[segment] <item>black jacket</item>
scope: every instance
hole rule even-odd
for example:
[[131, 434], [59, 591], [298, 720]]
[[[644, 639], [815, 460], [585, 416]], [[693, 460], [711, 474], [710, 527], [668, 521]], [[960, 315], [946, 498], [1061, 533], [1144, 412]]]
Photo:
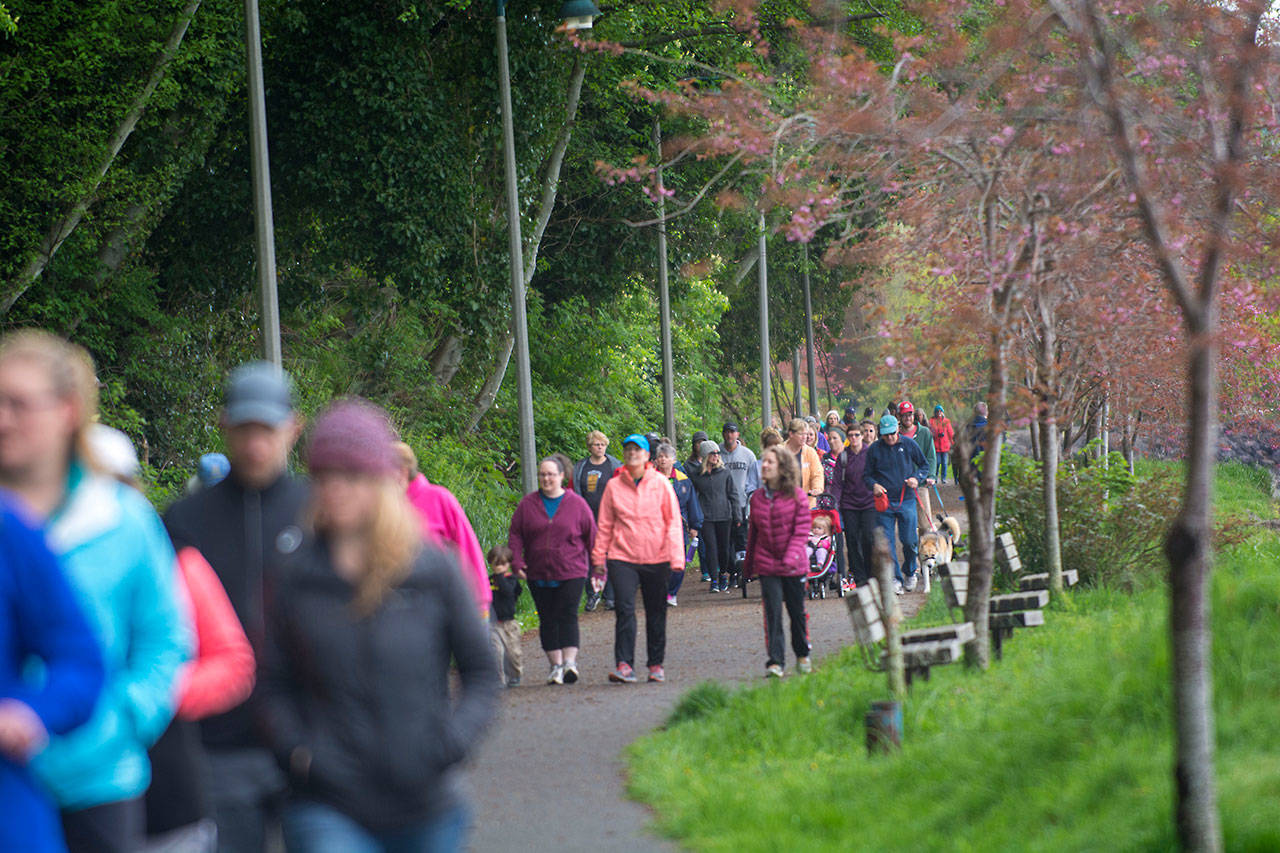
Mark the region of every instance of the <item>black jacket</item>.
[[[232, 475], [210, 488], [176, 502], [165, 514], [164, 521], [176, 551], [189, 546], [197, 548], [218, 575], [256, 653], [261, 653], [264, 633], [263, 596], [265, 568], [280, 536], [301, 538], [299, 520], [309, 493], [305, 482], [285, 475], [262, 491], [243, 488]], [[200, 722], [203, 743], [213, 748], [230, 749], [260, 746], [261, 740], [247, 703], [228, 712]]]
[[492, 601], [492, 606], [495, 618], [499, 621], [508, 621], [515, 618], [516, 604], [519, 597], [523, 592], [523, 588], [519, 581], [514, 575], [490, 575], [490, 584], [493, 596]]
[[698, 471], [687, 474], [693, 483], [705, 522], [717, 522], [732, 521], [739, 518], [742, 510], [739, 506], [729, 470], [722, 467], [705, 474]]
[[[390, 831], [430, 818], [456, 805], [459, 795], [454, 767], [467, 756], [495, 714], [499, 679], [486, 628], [477, 614], [474, 599], [454, 556], [429, 545], [419, 554], [408, 577], [392, 590], [373, 614], [362, 618], [353, 611], [353, 587], [334, 573], [325, 543], [308, 537], [271, 575], [268, 610], [268, 637], [259, 684], [260, 709], [271, 746], [290, 778], [293, 795], [328, 804], [375, 832]], [[456, 661], [461, 688], [455, 700], [450, 699], [450, 659]]]

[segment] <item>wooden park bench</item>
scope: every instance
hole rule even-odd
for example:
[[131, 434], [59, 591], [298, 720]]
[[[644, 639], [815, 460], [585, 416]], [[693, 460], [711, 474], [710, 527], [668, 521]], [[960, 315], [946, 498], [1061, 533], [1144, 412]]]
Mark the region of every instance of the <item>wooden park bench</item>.
[[[964, 645], [976, 638], [972, 622], [910, 630], [900, 633], [906, 682], [909, 687], [915, 674], [928, 681], [931, 667], [951, 663], [961, 659]], [[872, 651], [886, 638], [886, 631], [880, 605], [870, 583], [855, 588], [845, 597], [857, 643], [862, 648], [868, 667], [875, 670], [883, 670], [885, 663], [885, 653], [882, 649], [878, 655]]]
[[[1049, 573], [1023, 574], [1021, 561], [1011, 533], [1000, 533], [996, 538], [996, 558], [1010, 575], [1020, 591], [1039, 590], [1049, 590]], [[1073, 570], [1063, 570], [1062, 575], [1064, 587], [1074, 586], [1079, 580], [1078, 571]]]
[[[1002, 657], [1002, 640], [1012, 635], [1014, 629], [1044, 625], [1043, 608], [1049, 603], [1049, 593], [1045, 589], [1020, 591], [1012, 594], [992, 596], [989, 600], [989, 627], [997, 660]], [[948, 607], [963, 609], [966, 601], [969, 576], [968, 562], [959, 561], [938, 566]]]

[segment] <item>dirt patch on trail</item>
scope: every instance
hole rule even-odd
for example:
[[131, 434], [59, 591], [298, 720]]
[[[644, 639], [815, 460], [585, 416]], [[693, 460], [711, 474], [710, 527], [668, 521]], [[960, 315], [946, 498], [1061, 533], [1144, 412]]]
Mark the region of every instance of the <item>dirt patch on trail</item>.
[[[570, 686], [549, 686], [544, 683], [548, 667], [534, 632], [523, 637], [524, 684], [504, 692], [499, 722], [483, 745], [470, 771], [475, 817], [473, 851], [665, 851], [679, 848], [651, 833], [651, 812], [626, 797], [622, 748], [661, 724], [684, 691], [705, 680], [733, 683], [763, 680], [765, 656], [759, 587], [750, 583], [746, 600], [736, 589], [724, 594], [709, 594], [707, 583], [685, 583], [676, 608], [668, 608], [666, 684], [617, 685], [606, 682], [613, 665], [614, 613], [602, 611], [582, 615], [581, 682]], [[823, 658], [854, 642], [845, 602], [832, 594], [825, 600], [807, 601], [814, 660], [821, 667]], [[945, 506], [967, 527], [955, 487], [943, 487]], [[917, 592], [899, 599], [908, 618], [924, 604], [924, 594]], [[638, 606], [637, 664], [644, 663], [644, 616]]]

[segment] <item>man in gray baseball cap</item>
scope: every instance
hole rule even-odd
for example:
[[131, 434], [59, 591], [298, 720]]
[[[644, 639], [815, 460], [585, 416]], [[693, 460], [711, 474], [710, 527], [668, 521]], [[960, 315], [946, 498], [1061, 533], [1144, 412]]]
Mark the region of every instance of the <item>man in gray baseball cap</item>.
[[[165, 515], [165, 523], [176, 550], [195, 547], [216, 571], [256, 652], [262, 652], [266, 576], [279, 553], [296, 547], [301, 538], [300, 517], [307, 498], [307, 486], [287, 472], [288, 456], [301, 430], [301, 420], [294, 411], [292, 380], [279, 367], [262, 361], [239, 366], [229, 377], [220, 421], [231, 473], [219, 483], [176, 502]], [[262, 851], [278, 817], [278, 802], [286, 784], [272, 753], [260, 739], [251, 700], [199, 723], [206, 757], [208, 791], [218, 832], [219, 850]]]

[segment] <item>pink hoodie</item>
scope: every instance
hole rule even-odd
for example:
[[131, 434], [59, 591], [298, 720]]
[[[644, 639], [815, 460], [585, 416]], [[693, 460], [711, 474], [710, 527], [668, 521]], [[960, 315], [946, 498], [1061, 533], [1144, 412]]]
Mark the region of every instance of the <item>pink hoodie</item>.
[[485, 558], [476, 534], [456, 497], [445, 487], [431, 484], [423, 474], [418, 474], [407, 487], [407, 496], [421, 518], [424, 537], [432, 542], [451, 544], [456, 550], [477, 602], [486, 612], [493, 598]]

